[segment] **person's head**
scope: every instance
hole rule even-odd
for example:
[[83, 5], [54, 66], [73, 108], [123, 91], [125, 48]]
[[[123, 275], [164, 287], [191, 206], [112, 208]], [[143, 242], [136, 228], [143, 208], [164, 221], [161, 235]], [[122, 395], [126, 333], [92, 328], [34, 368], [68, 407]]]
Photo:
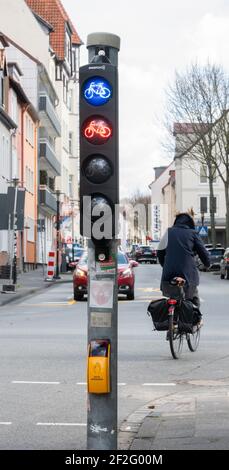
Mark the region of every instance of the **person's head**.
[[176, 215], [174, 223], [174, 225], [181, 224], [188, 225], [189, 227], [194, 229], [195, 227], [194, 217], [195, 215], [194, 209], [191, 206], [191, 208], [186, 211], [188, 212], [177, 212]]

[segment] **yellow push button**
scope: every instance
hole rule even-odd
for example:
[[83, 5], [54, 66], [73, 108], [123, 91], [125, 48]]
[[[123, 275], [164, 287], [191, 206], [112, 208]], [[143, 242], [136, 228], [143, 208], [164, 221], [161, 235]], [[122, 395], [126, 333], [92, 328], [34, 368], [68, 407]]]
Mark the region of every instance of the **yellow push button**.
[[110, 392], [110, 341], [102, 339], [103, 340], [92, 340], [89, 345], [88, 356], [88, 392], [91, 393], [102, 394]]

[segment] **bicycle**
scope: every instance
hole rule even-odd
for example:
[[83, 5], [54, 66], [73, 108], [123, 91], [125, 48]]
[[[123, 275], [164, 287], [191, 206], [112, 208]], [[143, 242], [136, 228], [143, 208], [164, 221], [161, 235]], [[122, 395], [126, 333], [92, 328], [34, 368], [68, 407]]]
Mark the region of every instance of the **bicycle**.
[[[170, 286], [177, 289], [171, 289], [171, 294], [167, 301], [168, 309], [168, 327], [167, 338], [169, 341], [171, 353], [174, 359], [178, 359], [182, 353], [183, 341], [184, 337], [186, 337], [188, 347], [191, 352], [195, 352], [199, 346], [200, 336], [200, 326], [196, 325], [192, 326], [192, 332], [188, 333], [179, 329], [178, 320], [179, 312], [178, 314], [175, 312], [176, 308], [180, 306], [182, 301], [185, 297], [183, 288], [186, 282], [183, 278], [175, 277], [169, 282]], [[194, 308], [199, 309], [195, 305]]]

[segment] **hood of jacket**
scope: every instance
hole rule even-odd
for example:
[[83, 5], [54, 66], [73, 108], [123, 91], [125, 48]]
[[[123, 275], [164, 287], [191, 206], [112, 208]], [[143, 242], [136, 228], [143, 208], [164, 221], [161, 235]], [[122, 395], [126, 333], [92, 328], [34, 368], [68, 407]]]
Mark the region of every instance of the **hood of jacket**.
[[191, 229], [195, 229], [195, 224], [193, 219], [189, 214], [185, 213], [182, 213], [177, 215], [174, 223], [174, 226], [184, 226]]

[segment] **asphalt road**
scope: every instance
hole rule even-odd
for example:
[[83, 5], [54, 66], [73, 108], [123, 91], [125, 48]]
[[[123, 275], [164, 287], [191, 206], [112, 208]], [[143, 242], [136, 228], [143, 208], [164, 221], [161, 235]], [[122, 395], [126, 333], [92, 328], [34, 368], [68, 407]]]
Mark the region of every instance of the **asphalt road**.
[[[0, 449], [86, 449], [86, 393], [87, 305], [86, 301], [75, 303], [72, 299], [72, 284], [60, 284], [20, 303], [13, 303], [0, 308], [0, 346], [1, 368], [0, 393]], [[157, 399], [193, 390], [197, 386], [202, 388], [202, 392], [207, 394], [214, 383], [218, 384], [228, 377], [229, 351], [229, 317], [228, 313], [229, 293], [229, 281], [220, 280], [219, 276], [211, 273], [202, 273], [200, 293], [204, 318], [200, 346], [196, 353], [190, 353], [185, 345], [181, 360], [173, 361], [169, 351], [169, 346], [165, 339], [165, 333], [152, 332], [152, 321], [146, 314], [146, 308], [152, 298], [160, 296], [159, 283], [161, 270], [158, 265], [140, 265], [136, 270], [136, 298], [133, 302], [120, 298], [119, 305], [119, 425], [131, 413], [147, 403]]]

